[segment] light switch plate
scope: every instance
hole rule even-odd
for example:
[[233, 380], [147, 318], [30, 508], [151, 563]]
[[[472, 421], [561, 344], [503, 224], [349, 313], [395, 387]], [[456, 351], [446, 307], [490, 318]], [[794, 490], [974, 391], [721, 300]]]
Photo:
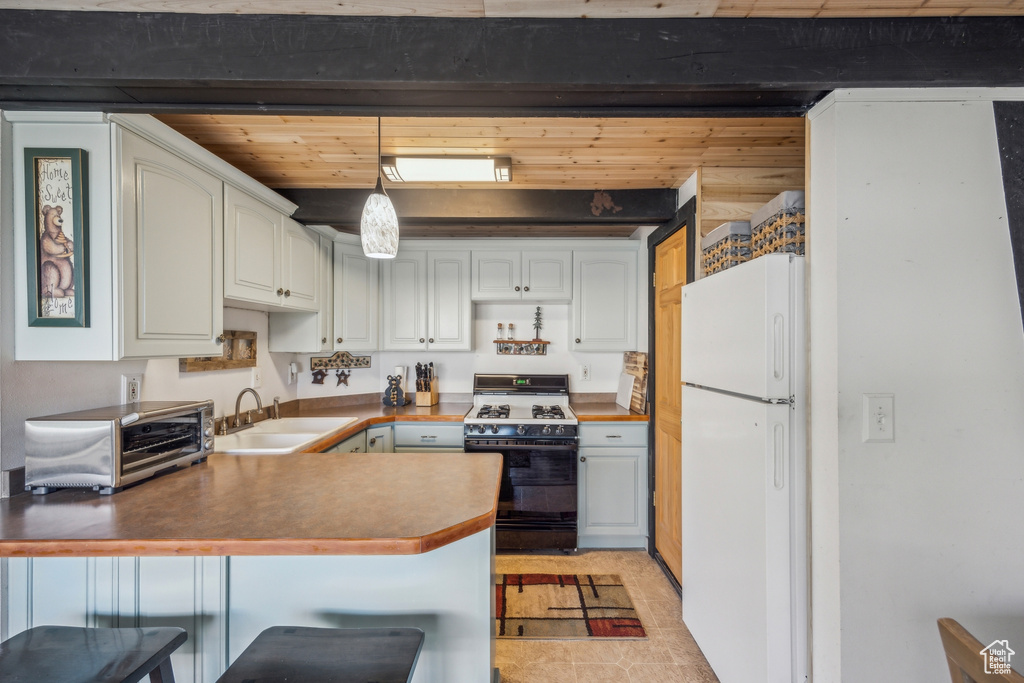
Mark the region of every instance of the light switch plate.
[[894, 442], [894, 394], [873, 393], [863, 395], [863, 441], [867, 443], [879, 443]]
[[262, 387], [263, 377], [261, 368], [258, 366], [254, 366], [252, 370], [251, 382], [252, 388], [257, 389]]

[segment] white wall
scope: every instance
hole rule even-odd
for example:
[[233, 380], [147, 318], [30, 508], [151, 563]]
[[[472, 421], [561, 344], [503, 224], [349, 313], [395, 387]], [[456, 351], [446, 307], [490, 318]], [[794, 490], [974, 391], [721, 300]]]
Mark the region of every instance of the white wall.
[[[1024, 552], [1019, 528], [1024, 512], [1024, 336], [1012, 260], [992, 108], [985, 91], [854, 91], [837, 93], [812, 110], [808, 261], [811, 338], [810, 384], [811, 398], [812, 546], [814, 550], [815, 682], [936, 681], [949, 678], [935, 623], [938, 617], [955, 617], [984, 642], [1006, 637], [1018, 652], [1024, 651]], [[895, 394], [895, 443], [862, 442], [862, 395], [871, 392]]]

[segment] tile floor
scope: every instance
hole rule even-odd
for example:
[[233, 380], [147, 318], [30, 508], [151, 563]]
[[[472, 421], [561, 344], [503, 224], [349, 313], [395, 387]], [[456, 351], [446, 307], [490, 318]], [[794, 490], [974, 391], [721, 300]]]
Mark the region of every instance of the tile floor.
[[645, 551], [633, 551], [579, 551], [573, 555], [554, 554], [532, 555], [497, 555], [495, 571], [499, 573], [573, 573], [618, 574], [626, 587], [648, 634], [648, 640], [591, 642], [562, 640], [524, 640], [496, 639], [496, 665], [500, 670], [502, 683], [715, 683], [718, 680], [682, 621], [680, 599], [661, 569]]

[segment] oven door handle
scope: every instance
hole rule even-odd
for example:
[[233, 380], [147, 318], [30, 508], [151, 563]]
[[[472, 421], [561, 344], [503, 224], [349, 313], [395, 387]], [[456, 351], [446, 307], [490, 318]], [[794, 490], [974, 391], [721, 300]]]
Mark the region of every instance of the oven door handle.
[[577, 445], [572, 442], [567, 443], [564, 445], [539, 445], [517, 444], [481, 444], [467, 441], [464, 445], [466, 451], [521, 451], [525, 450], [536, 451], [573, 451], [577, 450]]

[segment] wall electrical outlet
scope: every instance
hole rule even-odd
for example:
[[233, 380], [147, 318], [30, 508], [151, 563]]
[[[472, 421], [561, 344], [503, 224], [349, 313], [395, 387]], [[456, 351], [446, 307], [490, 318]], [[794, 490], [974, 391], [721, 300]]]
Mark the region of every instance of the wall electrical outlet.
[[121, 401], [123, 404], [140, 402], [142, 377], [141, 375], [121, 375]]
[[591, 372], [591, 368], [590, 364], [582, 364], [580, 367], [581, 381], [590, 381], [592, 376]]
[[252, 388], [256, 389], [261, 387], [263, 381], [261, 368], [257, 366], [252, 368], [251, 384]]

